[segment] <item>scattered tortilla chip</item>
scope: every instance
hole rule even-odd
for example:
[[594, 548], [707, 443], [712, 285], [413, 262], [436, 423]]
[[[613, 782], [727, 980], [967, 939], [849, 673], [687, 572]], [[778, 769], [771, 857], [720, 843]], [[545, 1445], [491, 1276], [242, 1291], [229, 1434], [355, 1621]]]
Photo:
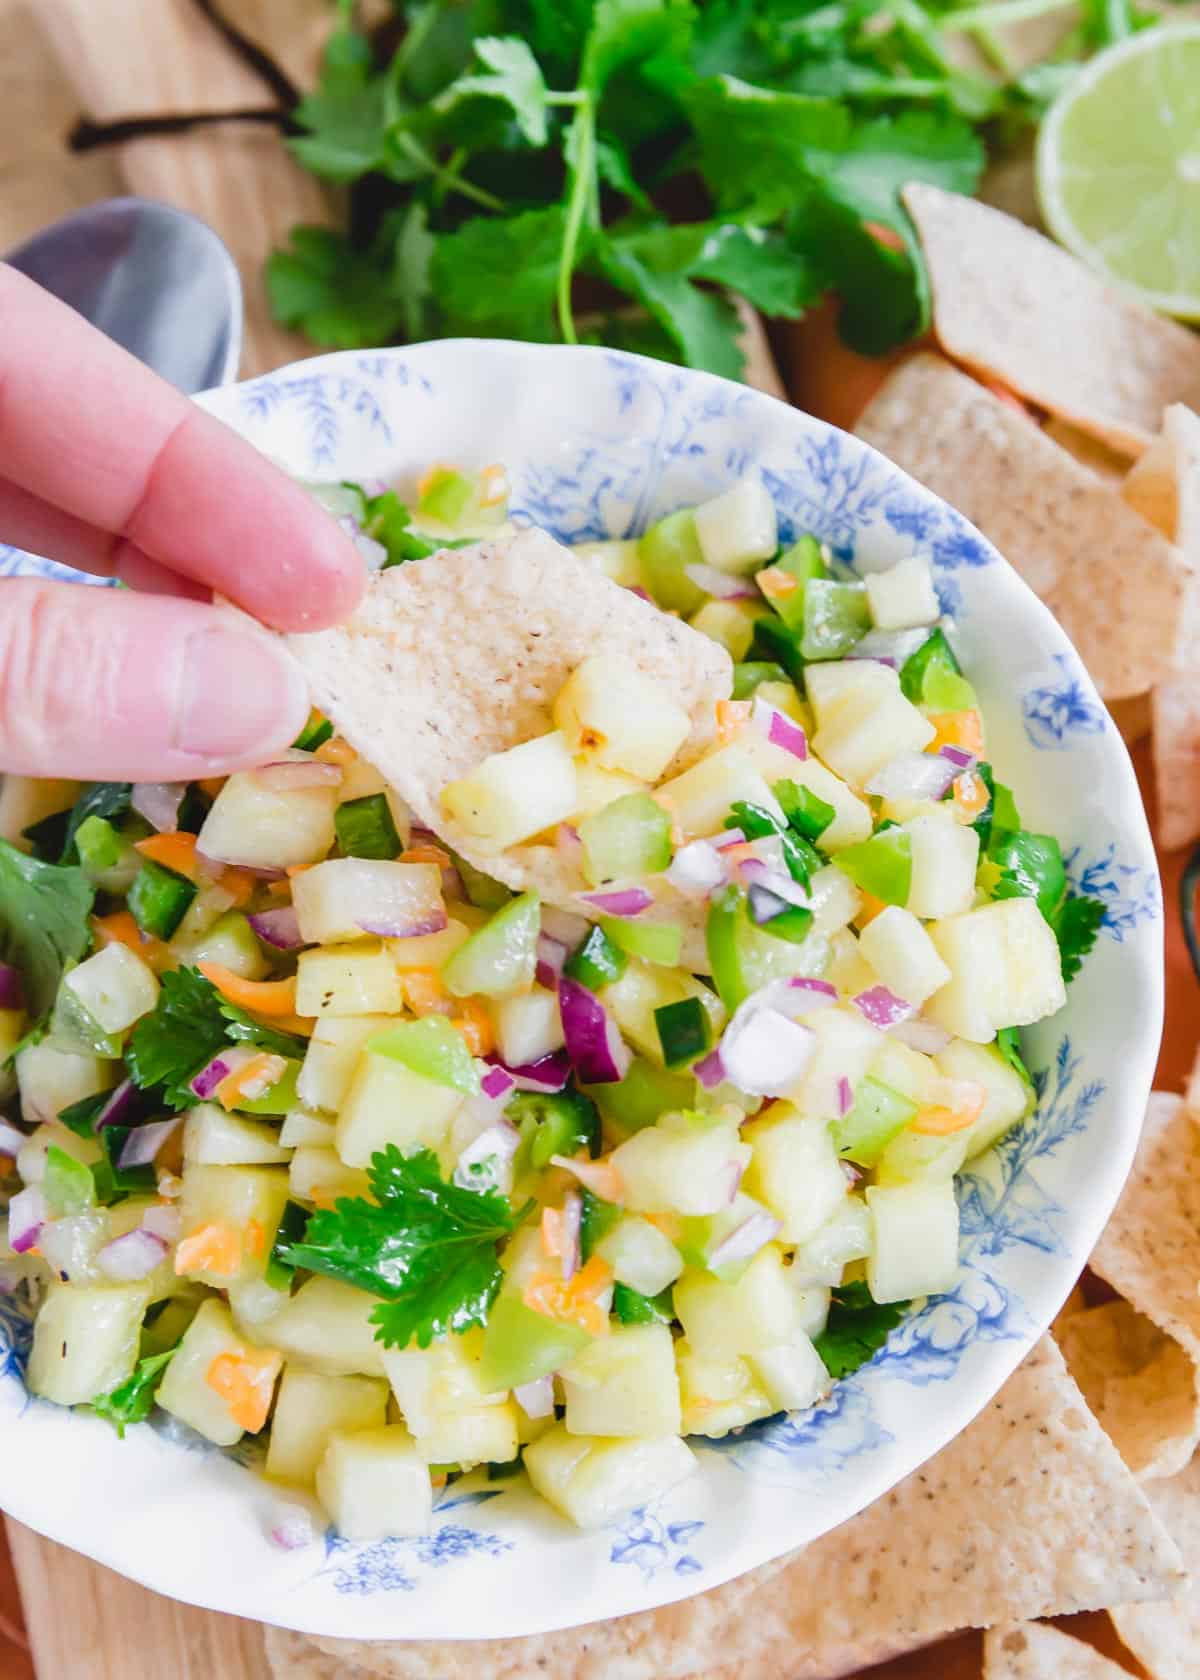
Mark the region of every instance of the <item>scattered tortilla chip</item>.
[[[1131, 748], [1151, 735], [1153, 692], [1121, 699], [1108, 701], [1107, 708], [1126, 745]], [[1176, 679], [1169, 678], [1168, 683]]]
[[984, 1639], [984, 1680], [1122, 1680], [1127, 1672], [1090, 1646], [1052, 1627], [1034, 1623], [1020, 1623], [990, 1630]]
[[1045, 433], [1077, 460], [1106, 482], [1123, 485], [1133, 463], [1129, 455], [1114, 451], [1103, 442], [1091, 436], [1070, 423], [1052, 415], [1043, 426]]
[[974, 1422], [944, 1451], [857, 1517], [790, 1558], [684, 1602], [602, 1624], [510, 1641], [378, 1643], [317, 1640], [320, 1648], [391, 1680], [523, 1680], [538, 1675], [563, 1680], [674, 1680], [727, 1673], [738, 1680], [819, 1680], [966, 1626], [1072, 1611], [1173, 1593], [1182, 1579], [1176, 1549], [1150, 1511], [1142, 1492], [1087, 1409], [1054, 1344], [1046, 1337]]
[[1187, 1465], [1200, 1438], [1200, 1398], [1197, 1368], [1181, 1346], [1128, 1303], [1118, 1299], [1073, 1315], [1061, 1325], [1057, 1337], [1061, 1351], [1092, 1412], [1135, 1475], [1145, 1479], [1175, 1475]]
[[572, 670], [590, 653], [619, 653], [665, 687], [693, 719], [693, 729], [674, 766], [680, 769], [699, 755], [715, 735], [714, 703], [731, 693], [733, 667], [725, 649], [623, 587], [537, 529], [451, 551], [375, 574], [361, 606], [343, 627], [285, 638], [308, 676], [315, 702], [350, 742], [394, 786], [424, 826], [444, 837], [470, 863], [518, 890], [537, 888], [547, 900], [572, 907], [583, 880], [551, 845], [527, 845], [498, 853], [465, 835], [441, 811], [440, 792], [487, 758], [553, 728], [549, 707]]
[[[369, 1671], [338, 1656], [332, 1655], [319, 1648], [304, 1635], [285, 1629], [263, 1626], [264, 1642], [269, 1667], [274, 1680], [369, 1680]], [[454, 1648], [448, 1644], [445, 1648], [448, 1656]]]
[[901, 195], [917, 229], [929, 272], [935, 336], [948, 355], [980, 373], [992, 375], [1029, 400], [1130, 456], [1140, 455], [1158, 431], [1165, 406], [1180, 401], [1200, 405], [1200, 337], [1158, 316], [1096, 277], [1083, 263], [1040, 233], [978, 201], [922, 184], [910, 184]]
[[1180, 403], [1166, 410], [1161, 433], [1126, 478], [1121, 492], [1130, 505], [1175, 544], [1192, 570], [1184, 610], [1181, 644], [1183, 670], [1157, 688], [1152, 699], [1153, 751], [1158, 812], [1158, 839], [1169, 850], [1200, 839], [1200, 416]]
[[1121, 1296], [1178, 1342], [1193, 1360], [1200, 1364], [1200, 1130], [1177, 1095], [1152, 1093], [1135, 1163], [1119, 1202], [1091, 1257], [1091, 1268], [1115, 1288]]
[[1087, 1310], [1087, 1301], [1080, 1283], [1076, 1283], [1067, 1299], [1050, 1325], [1050, 1333], [1061, 1348], [1061, 1329], [1069, 1319]]
[[1200, 1666], [1200, 1457], [1181, 1474], [1170, 1479], [1147, 1484], [1146, 1494], [1160, 1519], [1180, 1548], [1191, 1577], [1190, 1590], [1170, 1603], [1127, 1605], [1110, 1610], [1112, 1620], [1123, 1642], [1155, 1680], [1195, 1680]]
[[[1143, 694], [1172, 670], [1187, 572], [1179, 554], [1111, 489], [1056, 445], [1037, 425], [937, 355], [920, 354], [896, 369], [860, 418], [855, 432], [953, 505], [984, 532], [1056, 614], [1106, 698]], [[1136, 584], [1137, 612], [1116, 613], [1112, 604]]]

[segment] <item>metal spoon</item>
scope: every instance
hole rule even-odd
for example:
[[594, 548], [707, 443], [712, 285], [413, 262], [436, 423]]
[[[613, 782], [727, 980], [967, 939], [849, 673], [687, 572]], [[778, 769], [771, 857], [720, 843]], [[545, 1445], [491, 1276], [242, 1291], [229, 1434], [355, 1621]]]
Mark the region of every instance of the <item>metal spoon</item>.
[[242, 341], [243, 300], [239, 272], [225, 245], [207, 224], [187, 213], [156, 202], [130, 197], [106, 200], [59, 220], [8, 255], [6, 261], [62, 300], [187, 395], [227, 383], [236, 376]]

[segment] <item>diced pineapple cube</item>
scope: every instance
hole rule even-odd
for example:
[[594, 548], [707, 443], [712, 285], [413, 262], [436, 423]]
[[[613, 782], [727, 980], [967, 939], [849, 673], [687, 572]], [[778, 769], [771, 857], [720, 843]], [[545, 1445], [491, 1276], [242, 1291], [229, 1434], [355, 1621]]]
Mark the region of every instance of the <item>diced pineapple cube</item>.
[[802, 1303], [784, 1265], [783, 1252], [777, 1244], [769, 1244], [759, 1251], [738, 1279], [731, 1282], [689, 1268], [674, 1286], [674, 1307], [690, 1346], [698, 1352], [724, 1357], [745, 1354], [790, 1340], [799, 1326]]
[[793, 1259], [793, 1274], [797, 1283], [807, 1289], [816, 1286], [832, 1287], [841, 1282], [846, 1264], [867, 1258], [871, 1245], [870, 1217], [865, 1202], [858, 1195], [849, 1195], [832, 1216], [805, 1244], [797, 1247]]
[[610, 1159], [625, 1189], [625, 1206], [636, 1212], [674, 1212], [699, 1215], [713, 1213], [730, 1201], [743, 1168], [750, 1158], [750, 1147], [741, 1141], [734, 1123], [667, 1114], [657, 1124], [642, 1129], [617, 1147]]
[[964, 1163], [969, 1132], [965, 1131], [942, 1136], [923, 1134], [906, 1127], [894, 1136], [885, 1147], [874, 1169], [875, 1183], [883, 1186], [907, 1184], [927, 1180], [952, 1180]]
[[554, 701], [552, 718], [571, 752], [593, 758], [602, 767], [653, 782], [660, 778], [690, 732], [690, 719], [668, 688], [646, 675], [631, 661], [619, 655], [594, 655], [585, 659], [572, 673]]
[[464, 1100], [459, 1091], [420, 1076], [395, 1058], [368, 1050], [363, 1053], [339, 1112], [337, 1123], [337, 1147], [343, 1161], [349, 1166], [367, 1167], [373, 1154], [393, 1143], [408, 1155], [425, 1146], [437, 1150], [446, 1139], [452, 1119]]
[[531, 991], [494, 1001], [491, 1006], [499, 1053], [503, 1061], [510, 1067], [525, 1066], [562, 1047], [565, 1042], [556, 993], [535, 984]]
[[333, 1375], [311, 1371], [289, 1362], [284, 1370], [275, 1405], [265, 1471], [270, 1478], [312, 1487], [331, 1433], [347, 1434], [385, 1427], [388, 1396], [387, 1384], [378, 1379], [360, 1376]]
[[767, 703], [799, 723], [807, 733], [811, 733], [814, 723], [811, 708], [802, 700], [791, 682], [779, 680], [759, 684], [754, 692]]
[[65, 1049], [48, 1039], [26, 1046], [17, 1053], [15, 1063], [23, 1117], [30, 1122], [51, 1122], [65, 1108], [90, 1095], [113, 1086], [122, 1070], [120, 1062], [102, 1058], [89, 1052]]
[[965, 1159], [969, 1160], [988, 1148], [1029, 1113], [1035, 1096], [1010, 1062], [995, 1048], [954, 1040], [934, 1058], [938, 1070], [944, 1077], [955, 1080], [970, 1080], [984, 1087], [986, 1094], [983, 1109], [966, 1135]]
[[321, 1115], [303, 1107], [298, 1107], [288, 1112], [278, 1135], [280, 1144], [290, 1150], [303, 1146], [316, 1146], [333, 1151], [335, 1147], [335, 1122], [326, 1115]]
[[[504, 1391], [487, 1391], [482, 1380], [483, 1330], [473, 1329], [462, 1335], [449, 1336], [424, 1349], [414, 1346], [382, 1352], [383, 1366], [406, 1424], [415, 1437], [422, 1438], [433, 1432], [440, 1415], [503, 1405], [507, 1397]], [[450, 1454], [433, 1462], [453, 1462], [458, 1455]]]
[[227, 1111], [217, 1104], [203, 1103], [189, 1109], [185, 1120], [183, 1138], [184, 1163], [207, 1165], [258, 1165], [286, 1162], [291, 1151], [281, 1145], [280, 1135], [276, 1128]]
[[331, 1279], [312, 1277], [290, 1298], [271, 1325], [272, 1344], [286, 1354], [317, 1370], [335, 1375], [352, 1374], [383, 1376], [382, 1346], [375, 1338], [371, 1315], [379, 1301], [361, 1290]]
[[296, 1013], [311, 1017], [326, 1015], [353, 1016], [402, 1013], [404, 1002], [399, 975], [387, 951], [377, 942], [367, 944], [303, 951], [297, 960]]
[[809, 1336], [801, 1331], [785, 1343], [749, 1354], [749, 1361], [774, 1407], [783, 1410], [805, 1409], [815, 1404], [832, 1387], [829, 1374]]
[[950, 1179], [895, 1186], [871, 1186], [865, 1193], [872, 1224], [872, 1248], [867, 1264], [867, 1280], [872, 1299], [883, 1304], [942, 1293], [953, 1288], [959, 1273], [958, 1248], [959, 1218], [953, 1183]]
[[880, 977], [861, 953], [859, 940], [849, 928], [844, 928], [832, 935], [830, 942], [830, 961], [824, 976], [842, 995], [851, 997], [878, 984]]
[[524, 1462], [532, 1484], [539, 1495], [582, 1529], [600, 1528], [632, 1507], [655, 1500], [694, 1472], [698, 1464], [694, 1454], [678, 1436], [630, 1440], [573, 1436], [560, 1423], [525, 1449]]
[[913, 556], [884, 571], [867, 574], [864, 580], [873, 625], [878, 629], [899, 630], [935, 624], [940, 615], [940, 607], [934, 586], [930, 564], [923, 556]]
[[754, 571], [763, 561], [773, 558], [778, 546], [778, 525], [774, 503], [760, 476], [754, 474], [743, 479], [723, 493], [697, 506], [694, 511], [696, 532], [705, 562], [722, 571], [738, 574]]
[[24, 831], [50, 816], [69, 809], [75, 802], [80, 790], [79, 782], [62, 779], [36, 778], [6, 773], [0, 781], [0, 837], [24, 852], [32, 851], [32, 844], [24, 835]]
[[756, 767], [746, 747], [739, 741], [707, 755], [691, 768], [663, 784], [659, 791], [687, 838], [712, 836], [720, 833], [733, 803], [743, 801], [763, 807], [783, 823], [783, 813], [763, 774]]
[[318, 1496], [339, 1534], [347, 1540], [367, 1541], [393, 1536], [426, 1534], [432, 1523], [432, 1487], [429, 1471], [407, 1431], [394, 1425], [368, 1431], [333, 1434], [315, 1475]]
[[592, 563], [605, 575], [625, 588], [645, 588], [645, 583], [640, 558], [640, 543], [637, 538], [621, 539], [590, 540], [571, 545], [573, 554]]
[[899, 680], [896, 672], [876, 661], [841, 660], [812, 664], [805, 669], [806, 692], [818, 727], [833, 721], [844, 706], [848, 705], [857, 711], [865, 705], [884, 704], [899, 691]]
[[[867, 661], [851, 662], [883, 673], [891, 681], [880, 686], [873, 684], [864, 689], [844, 687], [830, 704], [817, 703], [818, 726], [812, 745], [818, 756], [854, 786], [862, 789], [882, 766], [903, 753], [922, 750], [933, 738], [936, 728], [900, 693], [898, 676], [890, 668]], [[811, 694], [811, 672], [825, 667], [808, 667]]]
[[855, 1009], [838, 1005], [812, 1013], [806, 1022], [817, 1035], [817, 1048], [798, 1091], [791, 1094], [794, 1104], [802, 1114], [825, 1120], [839, 1117], [843, 1112], [841, 1080], [847, 1080], [853, 1092], [865, 1074], [882, 1041], [882, 1034]]
[[325, 785], [280, 790], [269, 787], [253, 772], [239, 772], [228, 777], [208, 813], [197, 838], [197, 849], [202, 855], [227, 863], [274, 869], [315, 863], [326, 856], [335, 841], [334, 813], [338, 800], [337, 786]]
[[685, 1339], [674, 1344], [680, 1386], [683, 1433], [719, 1438], [754, 1421], [771, 1415], [779, 1409], [767, 1393], [748, 1358], [695, 1352]]
[[290, 1162], [288, 1182], [290, 1195], [295, 1200], [314, 1203], [319, 1207], [330, 1208], [340, 1198], [366, 1197], [369, 1193], [369, 1178], [361, 1168], [346, 1166], [335, 1149], [336, 1130], [330, 1125], [331, 1139], [329, 1144], [313, 1143], [296, 1146]]
[[394, 861], [354, 857], [328, 859], [292, 878], [293, 900], [302, 937], [308, 943], [330, 943], [363, 940], [367, 934], [401, 933], [404, 929], [432, 923], [434, 927], [445, 919], [440, 868], [434, 863]]
[[908, 821], [904, 826], [911, 839], [911, 884], [906, 908], [923, 919], [943, 917], [970, 910], [975, 898], [975, 881], [979, 855], [979, 835], [973, 827], [958, 823], [951, 810], [943, 806]]
[[869, 922], [859, 935], [859, 950], [884, 985], [918, 1008], [950, 978], [950, 970], [940, 956], [925, 928], [911, 911], [896, 905], [889, 905]]
[[593, 1341], [560, 1370], [566, 1404], [565, 1426], [571, 1434], [644, 1437], [678, 1434], [681, 1427], [680, 1396], [671, 1331], [666, 1324], [614, 1326], [610, 1335]]
[[466, 1470], [482, 1463], [509, 1463], [517, 1457], [519, 1445], [519, 1410], [514, 1402], [502, 1400], [498, 1404], [459, 1411], [440, 1413], [434, 1418], [430, 1431], [415, 1439], [418, 1453], [429, 1464], [457, 1463]]
[[962, 914], [932, 923], [928, 931], [939, 953], [950, 969], [952, 978], [927, 1002], [926, 1015], [957, 1036], [979, 1043], [991, 1042], [1000, 1027], [1028, 1025], [1056, 1012], [1066, 1001], [1057, 941], [1033, 898], [1019, 897], [996, 901]]
[[336, 1016], [327, 1014], [318, 1018], [298, 1077], [297, 1088], [299, 1100], [309, 1108], [334, 1112], [341, 1106], [361, 1052], [368, 1039], [391, 1023], [386, 1015]]
[[662, 1067], [663, 1052], [655, 1016], [656, 1009], [689, 998], [699, 1001], [707, 1014], [714, 1041], [724, 1026], [725, 1012], [714, 992], [690, 975], [682, 971], [645, 963], [635, 959], [630, 961], [623, 975], [604, 990], [604, 1001], [624, 1037], [643, 1055]]
[[561, 733], [557, 730], [486, 758], [470, 775], [447, 786], [441, 794], [442, 809], [461, 829], [482, 845], [499, 850], [517, 845], [569, 818], [578, 808], [576, 771], [569, 746]]
[[235, 1274], [202, 1269], [188, 1270], [189, 1279], [225, 1289], [235, 1279], [242, 1281], [262, 1276], [288, 1196], [288, 1176], [281, 1167], [230, 1166], [189, 1164], [184, 1174], [180, 1207], [184, 1239], [211, 1225], [228, 1228], [242, 1237], [241, 1262]]
[[638, 778], [603, 767], [586, 756], [580, 756], [575, 759], [577, 780], [577, 802], [574, 818], [580, 818], [592, 814], [618, 799], [630, 794], [645, 791], [648, 784]]
[[159, 981], [147, 964], [127, 946], [115, 942], [98, 951], [67, 974], [63, 981], [64, 988], [72, 993], [86, 1013], [106, 1035], [120, 1035], [142, 1016], [153, 1010], [159, 993]]
[[745, 660], [753, 641], [755, 621], [764, 613], [759, 600], [709, 600], [688, 620], [693, 628], [725, 647], [734, 661]]
[[747, 1193], [762, 1200], [783, 1223], [781, 1237], [787, 1243], [804, 1242], [832, 1217], [849, 1191], [849, 1183], [824, 1119], [802, 1116], [790, 1103], [776, 1101], [761, 1116], [743, 1128], [743, 1138], [751, 1145], [752, 1155], [744, 1182]]
[[81, 1287], [53, 1282], [35, 1320], [33, 1346], [25, 1375], [30, 1392], [62, 1405], [84, 1404], [129, 1378], [137, 1361], [141, 1322], [152, 1297], [149, 1282], [118, 1285]]
[[813, 917], [813, 932], [828, 937], [847, 927], [861, 909], [862, 895], [845, 871], [831, 864], [814, 872], [811, 878], [809, 903]]
[[683, 1272], [683, 1260], [675, 1245], [665, 1233], [647, 1219], [634, 1215], [626, 1215], [596, 1244], [596, 1251], [612, 1266], [615, 1279], [647, 1296], [656, 1296], [676, 1280]]
[[218, 1383], [210, 1380], [217, 1360], [241, 1361], [251, 1359], [267, 1368], [266, 1380], [275, 1380], [269, 1374], [270, 1351], [250, 1346], [237, 1335], [228, 1307], [213, 1297], [201, 1304], [166, 1371], [157, 1394], [158, 1405], [219, 1446], [231, 1446], [241, 1439], [245, 1429], [235, 1416], [236, 1405]]
[[338, 789], [339, 804], [385, 792], [387, 785], [385, 778], [366, 759], [356, 756], [342, 766], [342, 779]]
[[[820, 836], [820, 848], [831, 855], [844, 847], [867, 840], [873, 831], [870, 806], [843, 780], [811, 753], [802, 761], [751, 727], [740, 734], [737, 743], [772, 787], [781, 779], [793, 780], [834, 808], [834, 818]], [[809, 668], [812, 673], [839, 667], [818, 665]], [[811, 732], [811, 722], [805, 727]]]
[[385, 947], [396, 968], [402, 972], [416, 968], [441, 968], [448, 960], [471, 936], [474, 930], [457, 914], [448, 920], [446, 927], [437, 933], [384, 940]]
[[904, 1044], [901, 1040], [885, 1036], [867, 1070], [872, 1078], [919, 1107], [930, 1100], [931, 1087], [937, 1076], [935, 1065], [930, 1057]]

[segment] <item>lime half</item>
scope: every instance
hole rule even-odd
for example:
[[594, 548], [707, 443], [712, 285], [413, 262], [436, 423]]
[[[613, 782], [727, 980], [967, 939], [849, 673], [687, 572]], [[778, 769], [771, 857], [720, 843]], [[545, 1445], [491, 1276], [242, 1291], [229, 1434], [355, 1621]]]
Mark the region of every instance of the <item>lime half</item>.
[[1119, 285], [1135, 290], [1149, 307], [1184, 319], [1200, 319], [1200, 22], [1151, 28], [1111, 47], [1090, 62], [1052, 107], [1043, 124], [1037, 149], [1037, 186], [1043, 217], [1058, 241]]

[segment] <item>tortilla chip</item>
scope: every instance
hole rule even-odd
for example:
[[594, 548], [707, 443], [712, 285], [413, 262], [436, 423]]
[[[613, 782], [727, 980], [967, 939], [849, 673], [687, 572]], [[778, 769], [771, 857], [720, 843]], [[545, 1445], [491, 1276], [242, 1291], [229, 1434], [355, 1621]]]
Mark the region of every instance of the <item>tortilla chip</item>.
[[1066, 421], [1052, 415], [1043, 425], [1044, 432], [1077, 460], [1106, 482], [1123, 485], [1133, 463], [1129, 455], [1116, 452], [1100, 441]]
[[1108, 711], [1127, 746], [1131, 748], [1151, 735], [1153, 691], [1119, 700], [1110, 700], [1107, 704]]
[[422, 824], [445, 838], [470, 863], [518, 890], [537, 888], [547, 900], [572, 907], [583, 880], [550, 845], [528, 845], [497, 853], [464, 834], [441, 811], [440, 792], [487, 758], [553, 728], [550, 706], [572, 670], [589, 654], [619, 653], [665, 688], [692, 717], [693, 729], [672, 768], [681, 768], [699, 756], [715, 733], [714, 705], [732, 691], [732, 661], [720, 645], [614, 582], [539, 530], [525, 530], [497, 540], [448, 551], [376, 574], [361, 605], [344, 627], [285, 638], [308, 676], [315, 702], [359, 752], [394, 786]]
[[1194, 1362], [1200, 1363], [1200, 1132], [1179, 1096], [1158, 1092], [1152, 1093], [1136, 1160], [1123, 1194], [1091, 1257], [1090, 1266], [1129, 1302], [1181, 1345]]
[[391, 1680], [518, 1680], [541, 1674], [559, 1680], [678, 1680], [727, 1672], [739, 1680], [819, 1680], [966, 1626], [1086, 1609], [1174, 1592], [1181, 1580], [1177, 1553], [1115, 1449], [1090, 1415], [1054, 1344], [1046, 1337], [974, 1422], [941, 1453], [864, 1512], [792, 1557], [686, 1601], [602, 1624], [508, 1641], [375, 1643], [317, 1640], [320, 1648]]
[[1187, 1592], [1170, 1603], [1119, 1606], [1109, 1613], [1123, 1642], [1155, 1680], [1196, 1680], [1200, 1662], [1200, 1457], [1177, 1477], [1148, 1484], [1146, 1493], [1156, 1513], [1179, 1547], [1192, 1580]]
[[285, 1629], [263, 1626], [265, 1652], [273, 1680], [369, 1680], [369, 1671], [340, 1657], [323, 1651], [304, 1635]]
[[922, 184], [910, 184], [901, 195], [917, 229], [929, 272], [935, 336], [948, 355], [980, 373], [992, 376], [1038, 406], [1069, 421], [1123, 454], [1139, 456], [1159, 430], [1165, 406], [1179, 401], [1200, 405], [1200, 337], [1154, 314], [1104, 282], [1064, 249], [1020, 222], [977, 201]]
[[990, 1630], [985, 1637], [983, 1680], [1123, 1680], [1127, 1672], [1090, 1646], [1052, 1627], [1034, 1623], [1019, 1623]]
[[[1172, 670], [1187, 571], [1178, 552], [1126, 505], [1121, 496], [1067, 454], [1032, 421], [940, 357], [922, 353], [895, 370], [859, 420], [855, 432], [961, 511], [993, 542], [1059, 618], [1105, 697], [1141, 695]], [[1112, 607], [1136, 583], [1137, 610], [1118, 614]]]
[[1135, 1475], [1145, 1479], [1175, 1475], [1187, 1465], [1200, 1438], [1200, 1397], [1197, 1368], [1181, 1346], [1125, 1301], [1119, 1299], [1071, 1316], [1058, 1330], [1058, 1341], [1071, 1373], [1097, 1419]]
[[1050, 1333], [1061, 1348], [1062, 1328], [1069, 1319], [1087, 1310], [1087, 1301], [1080, 1283], [1076, 1283], [1050, 1327]]

